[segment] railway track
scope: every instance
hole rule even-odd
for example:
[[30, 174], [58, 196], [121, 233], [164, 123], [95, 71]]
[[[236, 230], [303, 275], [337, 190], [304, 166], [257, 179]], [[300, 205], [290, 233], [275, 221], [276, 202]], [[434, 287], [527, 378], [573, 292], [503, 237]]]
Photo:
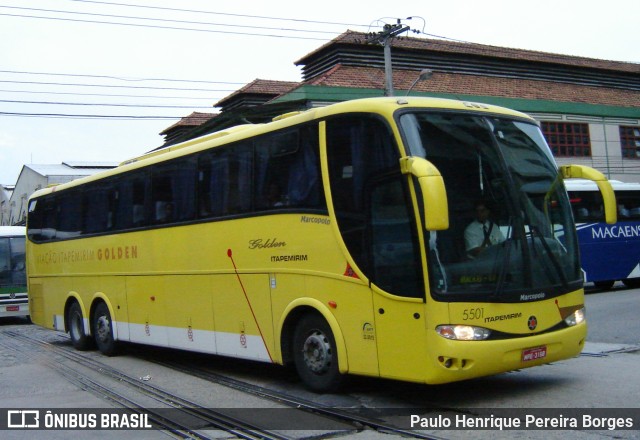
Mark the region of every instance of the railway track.
[[[254, 397], [269, 403], [261, 405], [287, 415], [290, 419], [303, 417], [311, 427], [331, 426], [330, 429], [303, 429], [299, 430], [269, 429], [242, 415], [248, 415], [252, 411], [232, 409], [221, 410], [208, 408], [194, 401], [125, 373], [93, 357], [91, 353], [79, 352], [72, 348], [66, 335], [57, 334], [63, 343], [54, 343], [13, 330], [0, 330], [6, 337], [0, 339], [0, 345], [15, 351], [28, 358], [46, 364], [75, 385], [134, 413], [147, 413], [151, 423], [164, 433], [174, 438], [190, 438], [199, 439], [220, 438], [217, 434], [206, 434], [209, 430], [223, 431], [241, 439], [290, 439], [339, 437], [368, 430], [405, 437], [440, 440], [441, 438], [418, 431], [402, 429], [384, 421], [349, 410], [333, 408], [292, 395], [225, 376], [208, 369], [179, 362], [153, 359], [147, 361], [240, 393]], [[264, 413], [264, 409], [255, 410]]]
[[[8, 338], [0, 338], [0, 345], [17, 352], [28, 359], [44, 364], [53, 369], [70, 382], [85, 390], [109, 401], [113, 404], [139, 414], [149, 414], [149, 420], [154, 426], [174, 438], [195, 439], [210, 439], [219, 438], [218, 434], [210, 435], [202, 431], [213, 430], [224, 431], [238, 438], [245, 439], [286, 440], [299, 438], [259, 426], [236, 415], [230, 415], [229, 411], [217, 410], [205, 407], [189, 399], [143, 381], [139, 378], [124, 373], [71, 348], [55, 344], [13, 331], [2, 330]], [[357, 428], [344, 425], [343, 434]], [[60, 362], [60, 358], [69, 362]], [[90, 372], [82, 371], [82, 367]]]
[[180, 371], [216, 384], [286, 405], [291, 408], [295, 408], [312, 413], [324, 415], [335, 420], [351, 423], [356, 423], [361, 426], [380, 432], [410, 438], [431, 439], [435, 440], [442, 438], [412, 430], [406, 430], [375, 418], [358, 414], [358, 410], [339, 409], [308, 400], [291, 394], [253, 384], [223, 375], [202, 367], [188, 365], [173, 361], [150, 360], [150, 361], [175, 370]]

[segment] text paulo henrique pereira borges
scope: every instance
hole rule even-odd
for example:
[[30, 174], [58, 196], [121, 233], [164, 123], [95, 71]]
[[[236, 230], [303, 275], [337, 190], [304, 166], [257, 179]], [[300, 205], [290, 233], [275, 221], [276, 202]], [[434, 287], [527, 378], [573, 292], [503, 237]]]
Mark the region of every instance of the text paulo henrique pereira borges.
[[633, 417], [600, 417], [587, 414], [568, 417], [561, 415], [550, 417], [541, 417], [536, 415], [528, 414], [517, 417], [495, 416], [472, 416], [464, 414], [440, 415], [429, 417], [424, 417], [417, 415], [410, 415], [410, 427], [414, 429], [428, 428], [447, 429], [472, 429], [495, 430], [542, 429], [593, 429], [600, 430], [637, 429]]

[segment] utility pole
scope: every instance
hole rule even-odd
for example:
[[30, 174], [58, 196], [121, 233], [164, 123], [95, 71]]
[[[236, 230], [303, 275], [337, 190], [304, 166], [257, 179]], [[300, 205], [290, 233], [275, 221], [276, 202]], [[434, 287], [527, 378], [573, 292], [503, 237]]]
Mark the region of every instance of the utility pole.
[[394, 96], [393, 85], [393, 76], [391, 54], [391, 42], [394, 37], [410, 29], [410, 27], [401, 24], [399, 18], [397, 23], [393, 25], [387, 24], [384, 25], [383, 31], [370, 36], [367, 40], [368, 43], [382, 44], [384, 48], [385, 78], [385, 96]]

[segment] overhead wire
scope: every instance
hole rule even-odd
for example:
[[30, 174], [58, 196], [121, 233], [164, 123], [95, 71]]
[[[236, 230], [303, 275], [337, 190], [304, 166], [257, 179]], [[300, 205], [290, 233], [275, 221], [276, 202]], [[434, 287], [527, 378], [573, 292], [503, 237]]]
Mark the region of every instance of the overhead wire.
[[[0, 5], [0, 8], [62, 14], [70, 14], [94, 17], [149, 21], [163, 23], [174, 23], [194, 25], [201, 25], [290, 32], [311, 32], [331, 34], [331, 32], [321, 30], [313, 31], [304, 29], [282, 28], [267, 26], [242, 25], [234, 24], [131, 16], [125, 15], [108, 14], [10, 6]], [[227, 16], [266, 20], [276, 20], [327, 25], [333, 25], [366, 26], [355, 24], [251, 15], [166, 7], [91, 0], [67, 0], [75, 3], [79, 3], [130, 8], [140, 8], [152, 10]], [[91, 23], [168, 29], [172, 29], [259, 36], [269, 36], [283, 38], [320, 39], [303, 37], [292, 35], [274, 35], [270, 34], [180, 27], [172, 26], [160, 26], [137, 23], [127, 23], [106, 21], [84, 20], [56, 17], [48, 17], [0, 13], [0, 15], [29, 18], [84, 22]], [[0, 83], [27, 84], [49, 86], [86, 87], [133, 89], [168, 90], [206, 92], [234, 92], [236, 89], [213, 89], [178, 87], [118, 85], [108, 84], [79, 84], [60, 82], [0, 80]], [[34, 75], [43, 75], [113, 79], [130, 82], [137, 81], [172, 81], [188, 83], [222, 84], [237, 85], [241, 83], [193, 80], [184, 80], [161, 78], [123, 78], [105, 75], [90, 75], [55, 73], [44, 73], [2, 70], [1, 73], [10, 73]], [[425, 33], [423, 25], [423, 31], [413, 31], [431, 37], [462, 43], [470, 43], [465, 41], [439, 35]], [[52, 105], [57, 103], [38, 101], [32, 101], [6, 100], [2, 102], [19, 103], [44, 104]], [[147, 107], [156, 107], [152, 105], [147, 106], [131, 104], [107, 104], [111, 106]], [[53, 92], [13, 91], [17, 93], [42, 93], [61, 94], [64, 92]], [[172, 106], [157, 106], [157, 107], [190, 108], [206, 108], [208, 107]], [[60, 105], [85, 105], [77, 103], [58, 103]], [[100, 94], [77, 94], [81, 96], [100, 96]], [[207, 98], [192, 98], [196, 99], [209, 99]], [[128, 95], [116, 95], [122, 97]], [[68, 92], [65, 94], [74, 95]]]
[[163, 90], [186, 91], [220, 92], [227, 92], [236, 91], [233, 89], [214, 89], [169, 87], [159, 86], [139, 86], [125, 85], [103, 84], [66, 83], [55, 82], [37, 81], [4, 80], [0, 80], [0, 83], [29, 84], [63, 86], [86, 87], [119, 88], [130, 89], [142, 89]]
[[311, 24], [317, 24], [343, 26], [352, 26], [365, 27], [368, 25], [340, 22], [336, 22], [312, 20], [267, 16], [252, 15], [246, 14], [219, 12], [211, 11], [175, 8], [156, 6], [110, 2], [93, 0], [66, 0], [71, 2], [97, 4], [113, 6], [118, 6], [136, 8], [140, 8], [158, 10], [162, 10], [174, 12], [184, 12], [202, 14], [216, 15], [247, 18], [258, 19], [287, 21]]
[[50, 105], [75, 106], [94, 106], [117, 107], [147, 108], [200, 108], [198, 109], [213, 108], [210, 106], [195, 106], [173, 105], [149, 105], [131, 104], [109, 103], [88, 103], [66, 102], [38, 101], [10, 100], [6, 100], [0, 99], [0, 102], [18, 104], [27, 104]]
[[50, 113], [37, 113], [15, 112], [0, 112], [0, 115], [5, 116], [30, 117], [57, 118], [84, 119], [94, 119], [117, 120], [173, 120], [180, 119], [180, 117], [172, 116], [161, 116], [127, 115], [98, 115], [76, 114]]
[[234, 85], [245, 84], [240, 82], [219, 81], [186, 79], [166, 78], [146, 78], [124, 77], [109, 75], [81, 74], [62, 73], [50, 72], [33, 72], [27, 71], [5, 70], [0, 70], [0, 73], [36, 75], [61, 76], [72, 77], [80, 77], [93, 78], [108, 79], [134, 82], [145, 81], [181, 82], [192, 83], [226, 84], [232, 84]]
[[[146, 17], [96, 13], [58, 10], [10, 6], [0, 5], [0, 8], [25, 11], [53, 13], [105, 18], [116, 19], [141, 20], [150, 22], [173, 23], [193, 25], [198, 25], [215, 26], [237, 28], [245, 28], [261, 30], [270, 30], [291, 32], [335, 34], [335, 32], [316, 30], [302, 29], [282, 28], [266, 26], [245, 25], [185, 20], [169, 19]], [[37, 18], [58, 19], [58, 17], [24, 16], [31, 18]], [[171, 29], [190, 30], [203, 30], [201, 29], [166, 27]], [[128, 23], [98, 22], [97, 23], [115, 24], [134, 25]]]
[[136, 98], [165, 99], [197, 100], [206, 100], [210, 101], [215, 100], [215, 98], [207, 97], [198, 97], [176, 96], [143, 95], [117, 94], [93, 93], [71, 92], [38, 91], [28, 90], [16, 90], [0, 89], [0, 92], [8, 93], [29, 94], [54, 95], [90, 96], [99, 97], [113, 97]]
[[22, 18], [44, 19], [49, 20], [85, 23], [114, 25], [130, 27], [136, 27], [156, 29], [163, 29], [189, 31], [235, 35], [254, 36], [278, 38], [288, 38], [304, 40], [308, 40], [325, 41], [325, 38], [284, 35], [250, 32], [242, 32], [208, 29], [188, 28], [173, 26], [164, 26], [144, 24], [134, 23], [124, 23], [103, 21], [80, 19], [53, 17], [46, 17], [22, 14], [14, 14], [0, 13], [0, 16], [6, 16]]

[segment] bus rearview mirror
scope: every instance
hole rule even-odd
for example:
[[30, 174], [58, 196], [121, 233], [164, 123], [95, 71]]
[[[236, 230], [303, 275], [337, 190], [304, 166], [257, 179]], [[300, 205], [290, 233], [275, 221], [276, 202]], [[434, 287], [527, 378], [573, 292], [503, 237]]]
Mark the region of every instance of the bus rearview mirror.
[[558, 167], [563, 178], [563, 179], [578, 178], [586, 179], [592, 181], [597, 185], [602, 196], [604, 206], [605, 220], [607, 224], [613, 224], [617, 222], [617, 206], [614, 191], [608, 179], [600, 172], [593, 168], [581, 165], [565, 165]]
[[420, 187], [423, 200], [425, 214], [425, 229], [430, 230], [445, 230], [449, 228], [449, 223], [447, 193], [442, 176], [438, 169], [430, 162], [425, 159], [417, 157], [405, 157], [400, 160], [402, 174], [410, 174], [416, 178]]

